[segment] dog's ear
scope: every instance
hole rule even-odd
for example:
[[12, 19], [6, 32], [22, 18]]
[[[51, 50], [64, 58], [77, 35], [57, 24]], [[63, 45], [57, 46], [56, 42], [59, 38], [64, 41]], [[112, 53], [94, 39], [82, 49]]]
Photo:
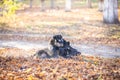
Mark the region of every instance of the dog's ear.
[[56, 35], [52, 37], [54, 38], [52, 39], [56, 39]]
[[50, 45], [52, 45], [53, 46], [55, 42], [55, 39], [53, 39], [50, 41]]

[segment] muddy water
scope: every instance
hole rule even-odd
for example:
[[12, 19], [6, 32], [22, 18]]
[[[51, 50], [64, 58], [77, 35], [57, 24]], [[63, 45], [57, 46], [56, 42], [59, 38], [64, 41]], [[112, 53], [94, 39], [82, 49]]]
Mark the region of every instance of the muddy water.
[[[72, 46], [82, 53], [82, 55], [93, 56], [97, 56], [107, 58], [116, 58], [116, 57], [120, 58], [120, 48], [106, 46], [100, 45], [85, 44], [74, 44], [70, 45]], [[1, 40], [0, 43], [0, 48], [16, 48], [25, 50], [40, 49], [47, 48], [48, 46], [48, 42], [41, 42], [37, 43], [33, 42], [35, 43], [31, 42], [19, 41], [6, 41], [8, 40], [4, 41], [6, 40]], [[30, 53], [26, 53], [23, 55], [28, 54]]]

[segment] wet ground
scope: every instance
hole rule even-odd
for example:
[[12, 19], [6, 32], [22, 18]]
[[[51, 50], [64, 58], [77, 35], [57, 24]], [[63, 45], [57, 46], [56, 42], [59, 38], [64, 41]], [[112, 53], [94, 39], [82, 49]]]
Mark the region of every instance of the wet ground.
[[[1, 55], [4, 56], [10, 56], [19, 57], [23, 56], [24, 57], [28, 57], [34, 54], [35, 52], [36, 54], [36, 51], [41, 49], [48, 48], [49, 46], [49, 40], [51, 36], [52, 38], [52, 35], [48, 35], [32, 34], [18, 34], [20, 33], [16, 34], [2, 34], [1, 32], [0, 37], [0, 49], [1, 49], [5, 48], [3, 49], [9, 48], [9, 50], [11, 49], [10, 53], [9, 51], [8, 53], [4, 52], [5, 53]], [[76, 44], [71, 42], [71, 46], [72, 46], [82, 53], [82, 55], [93, 56], [103, 57], [106, 58], [114, 58], [119, 57], [120, 59], [120, 47], [113, 47], [104, 45], [92, 44], [86, 44], [82, 43]], [[19, 52], [18, 54], [19, 55], [13, 55], [15, 54], [14, 52], [17, 54], [17, 52], [15, 51], [14, 51], [14, 47], [15, 48], [20, 50], [18, 52]], [[73, 37], [65, 36], [63, 37], [66, 39], [74, 39]], [[32, 53], [30, 52], [33, 51]], [[12, 49], [13, 51], [12, 53]]]

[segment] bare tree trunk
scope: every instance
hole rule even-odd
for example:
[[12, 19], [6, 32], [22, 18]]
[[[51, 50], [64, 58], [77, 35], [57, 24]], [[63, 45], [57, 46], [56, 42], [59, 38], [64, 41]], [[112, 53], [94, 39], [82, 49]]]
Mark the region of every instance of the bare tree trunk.
[[41, 11], [45, 11], [45, 0], [41, 0]]
[[30, 0], [30, 8], [32, 8], [32, 4], [33, 0]]
[[118, 16], [118, 0], [104, 0], [104, 6], [103, 17], [104, 23], [112, 24], [116, 24], [119, 23]]
[[65, 7], [65, 11], [69, 12], [70, 10], [71, 12], [71, 0], [66, 0], [66, 1], [65, 5], [66, 3]]
[[55, 7], [55, 0], [51, 0], [51, 9], [54, 9]]
[[92, 8], [92, 1], [91, 0], [87, 0], [87, 6], [88, 8]]
[[99, 0], [99, 9], [98, 10], [102, 12], [103, 10], [103, 4], [104, 4], [103, 0]]

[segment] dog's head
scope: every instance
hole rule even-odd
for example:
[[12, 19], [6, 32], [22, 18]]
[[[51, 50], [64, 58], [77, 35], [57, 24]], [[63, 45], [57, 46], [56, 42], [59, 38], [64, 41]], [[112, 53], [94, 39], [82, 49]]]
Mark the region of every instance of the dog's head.
[[57, 35], [53, 36], [53, 38], [50, 42], [50, 44], [54, 47], [63, 47], [64, 45], [64, 41], [65, 41], [62, 37], [61, 35]]

